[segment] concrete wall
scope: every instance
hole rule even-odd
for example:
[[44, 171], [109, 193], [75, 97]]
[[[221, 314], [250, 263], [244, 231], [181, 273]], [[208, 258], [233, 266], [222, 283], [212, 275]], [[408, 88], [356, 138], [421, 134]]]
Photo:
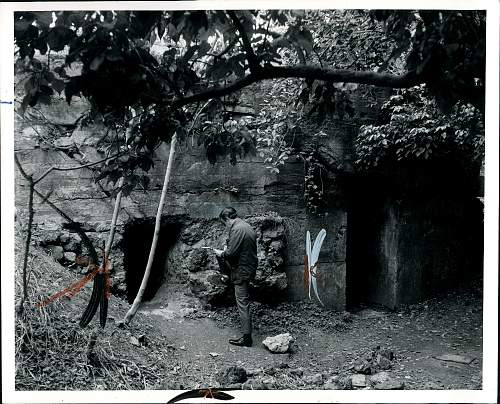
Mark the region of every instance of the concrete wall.
[[369, 302], [376, 303], [392, 308], [421, 301], [469, 280], [481, 276], [483, 268], [483, 223], [482, 206], [475, 193], [479, 188], [479, 172], [465, 172], [448, 162], [426, 168], [421, 166], [420, 173], [415, 177], [408, 173], [400, 174], [401, 179], [406, 177], [406, 185], [402, 188], [396, 173], [391, 183], [386, 177], [385, 184], [373, 179], [371, 186], [364, 182], [365, 192], [371, 198], [364, 200], [359, 198], [349, 212], [351, 220], [349, 224], [350, 235], [349, 246], [347, 292], [349, 303]]
[[[319, 293], [323, 301], [328, 307], [340, 310], [345, 309], [345, 259], [347, 218], [345, 208], [339, 203], [326, 211], [326, 215], [320, 217], [311, 215], [306, 210], [303, 194], [304, 166], [300, 160], [290, 160], [278, 174], [272, 174], [259, 157], [247, 157], [233, 166], [225, 160], [212, 165], [206, 160], [203, 149], [188, 143], [179, 145], [173, 169], [173, 174], [164, 211], [164, 215], [204, 219], [217, 217], [222, 207], [232, 205], [242, 217], [275, 212], [284, 219], [287, 232], [287, 247], [285, 260], [289, 298], [296, 300], [306, 298], [303, 280], [303, 258], [305, 251], [305, 232], [310, 230], [314, 238], [322, 227], [328, 232], [320, 257]], [[64, 136], [51, 132], [49, 127], [26, 125], [16, 120], [15, 150], [25, 170], [38, 176], [51, 166], [67, 167], [102, 159], [105, 151], [97, 146], [104, 133], [104, 128], [96, 126], [77, 129]], [[39, 191], [51, 194], [50, 200], [83, 226], [96, 245], [100, 247], [106, 238], [112, 216], [114, 200], [106, 196], [94, 181], [95, 174], [90, 168], [73, 171], [54, 171], [38, 184]], [[168, 144], [159, 149], [151, 173], [151, 191], [137, 190], [123, 200], [118, 220], [118, 229], [113, 248], [113, 278], [115, 290], [124, 292], [125, 276], [123, 269], [121, 245], [123, 228], [129, 222], [138, 218], [155, 217], [169, 151]], [[35, 235], [46, 244], [56, 243], [62, 233], [69, 235], [63, 228], [65, 221], [46, 204], [42, 204], [35, 204]], [[349, 166], [349, 142], [341, 123], [332, 122], [327, 145], [335, 158]], [[80, 100], [67, 107], [61, 98], [54, 106], [43, 109], [50, 119], [71, 123], [88, 106]], [[27, 183], [16, 172], [16, 203], [21, 223], [25, 223], [28, 191]], [[55, 150], [45, 146], [44, 139], [57, 137]], [[76, 233], [70, 233], [69, 238], [78, 239]]]

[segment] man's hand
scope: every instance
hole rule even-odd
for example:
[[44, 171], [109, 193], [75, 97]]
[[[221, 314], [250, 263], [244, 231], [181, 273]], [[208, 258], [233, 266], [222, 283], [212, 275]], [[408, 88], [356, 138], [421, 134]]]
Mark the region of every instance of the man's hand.
[[220, 257], [222, 254], [224, 250], [216, 249], [214, 247], [213, 251], [215, 252], [216, 256]]

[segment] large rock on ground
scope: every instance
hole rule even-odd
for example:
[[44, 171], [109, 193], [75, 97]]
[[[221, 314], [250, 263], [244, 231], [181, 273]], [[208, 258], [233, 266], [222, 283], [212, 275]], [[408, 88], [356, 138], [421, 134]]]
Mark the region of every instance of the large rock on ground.
[[268, 337], [263, 340], [262, 343], [268, 350], [274, 353], [286, 353], [289, 349], [291, 344], [294, 340], [290, 333], [283, 333], [285, 334], [280, 334], [273, 337]]
[[222, 275], [218, 272], [210, 270], [202, 271], [190, 274], [188, 282], [192, 293], [197, 297], [206, 302], [211, 303], [215, 303], [219, 299], [225, 296], [228, 292], [228, 284], [222, 281]]

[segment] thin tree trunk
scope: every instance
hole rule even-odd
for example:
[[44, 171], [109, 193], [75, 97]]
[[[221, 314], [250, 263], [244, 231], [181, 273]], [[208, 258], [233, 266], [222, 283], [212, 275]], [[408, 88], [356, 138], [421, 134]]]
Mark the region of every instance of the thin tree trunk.
[[28, 177], [27, 179], [29, 183], [29, 190], [28, 213], [29, 213], [28, 220], [28, 224], [24, 255], [23, 260], [22, 274], [23, 282], [23, 287], [22, 296], [16, 307], [16, 313], [21, 316], [24, 310], [24, 305], [27, 299], [27, 268], [30, 245], [32, 233], [32, 226], [34, 214], [33, 206], [34, 190], [34, 183], [32, 177]]
[[[109, 256], [115, 233], [116, 228], [116, 224], [121, 204], [122, 194], [121, 188], [116, 197], [112, 219], [110, 227], [110, 232], [107, 241], [105, 245], [102, 267], [106, 269]], [[101, 333], [102, 328], [101, 328], [96, 324], [93, 328], [87, 344], [86, 353], [87, 362], [92, 364], [99, 359], [98, 358], [94, 351], [97, 341]], [[123, 185], [124, 178], [121, 177], [118, 184], [120, 189]], [[108, 290], [105, 290], [104, 293], [108, 293]]]
[[[111, 224], [110, 228], [110, 232], [105, 246], [104, 259], [107, 260], [109, 256], [109, 254], [113, 241], [115, 233], [117, 219], [121, 203], [122, 195], [122, 191], [121, 188], [116, 197], [113, 215]], [[123, 185], [124, 178], [121, 177], [118, 185], [120, 189]]]
[[129, 324], [132, 319], [135, 315], [143, 297], [144, 292], [146, 288], [150, 274], [160, 230], [162, 212], [165, 201], [169, 180], [171, 173], [174, 158], [176, 143], [176, 134], [174, 134], [171, 141], [170, 152], [160, 200], [156, 217], [154, 233], [150, 251], [146, 268], [141, 284], [135, 299], [131, 307], [123, 320], [124, 324]]

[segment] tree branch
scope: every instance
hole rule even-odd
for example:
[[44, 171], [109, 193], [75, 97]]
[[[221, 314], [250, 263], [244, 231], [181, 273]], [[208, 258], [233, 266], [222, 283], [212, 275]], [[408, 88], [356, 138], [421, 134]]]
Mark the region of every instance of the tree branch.
[[90, 256], [90, 260], [94, 265], [98, 265], [98, 258], [97, 253], [92, 243], [86, 234], [78, 223], [72, 220], [69, 216], [50, 201], [48, 199], [49, 195], [44, 195], [36, 189], [31, 177], [27, 175], [20, 163], [18, 158], [16, 154], [14, 154], [15, 162], [19, 170], [24, 178], [30, 182], [32, 191], [38, 196], [42, 199], [42, 203], [46, 203], [52, 208], [69, 223], [74, 230], [78, 233], [83, 242], [86, 246], [89, 252]]
[[227, 13], [228, 14], [240, 35], [243, 45], [249, 64], [250, 71], [253, 73], [257, 72], [259, 68], [259, 63], [257, 57], [254, 52], [252, 47], [248, 36], [241, 22], [235, 12], [236, 11], [228, 10]]
[[306, 78], [332, 82], [341, 82], [373, 85], [382, 87], [403, 88], [408, 88], [423, 83], [425, 78], [423, 75], [419, 75], [412, 71], [401, 75], [397, 75], [368, 71], [358, 71], [343, 69], [336, 69], [324, 68], [306, 65], [298, 66], [271, 66], [259, 67], [257, 72], [252, 72], [248, 75], [226, 86], [218, 86], [209, 88], [199, 93], [173, 100], [172, 107], [178, 108], [191, 103], [203, 101], [213, 98], [221, 97], [232, 93], [259, 81], [280, 78]]
[[220, 58], [230, 51], [236, 44], [238, 42], [238, 38], [236, 36], [228, 45], [225, 49], [220, 52], [219, 54], [207, 53], [208, 56], [211, 56], [215, 58]]
[[95, 162], [88, 163], [88, 164], [70, 167], [57, 167], [53, 166], [51, 167], [37, 179], [33, 181], [35, 185], [36, 184], [46, 177], [50, 172], [55, 171], [70, 171], [89, 167], [105, 162], [108, 160], [113, 159], [120, 156], [124, 154], [126, 152], [121, 152], [109, 157], [105, 158]]
[[204, 101], [214, 98], [218, 98], [232, 93], [250, 85], [260, 80], [256, 75], [251, 74], [230, 84], [226, 86], [220, 86], [212, 87], [193, 95], [172, 100], [172, 106], [175, 110], [175, 108], [179, 108], [188, 104], [197, 102]]
[[[266, 31], [264, 35], [264, 40], [263, 42], [262, 49], [265, 49], [267, 43], [269, 32], [269, 28], [271, 20], [270, 17], [267, 22], [267, 25], [265, 29]], [[267, 18], [269, 15], [269, 11], [267, 11], [266, 16]]]
[[255, 33], [263, 34], [265, 37], [269, 35], [270, 36], [274, 39], [276, 39], [282, 36], [282, 35], [276, 32], [270, 31], [269, 29], [265, 29], [265, 28], [260, 27], [255, 30]]

